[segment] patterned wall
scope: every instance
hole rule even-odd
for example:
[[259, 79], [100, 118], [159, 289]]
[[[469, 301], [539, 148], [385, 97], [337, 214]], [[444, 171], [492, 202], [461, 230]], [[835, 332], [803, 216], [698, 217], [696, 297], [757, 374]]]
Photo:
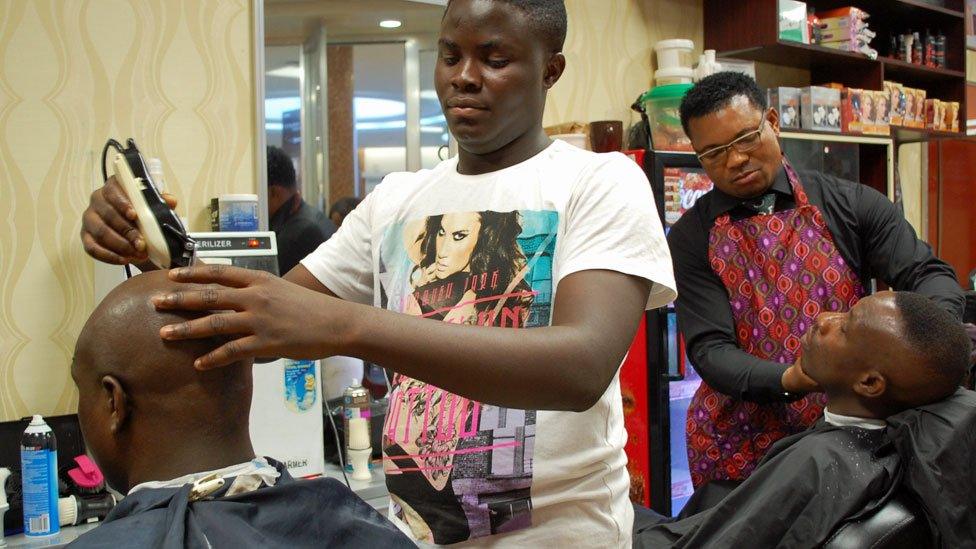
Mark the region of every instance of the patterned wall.
[[623, 120], [626, 128], [637, 117], [629, 108], [637, 96], [651, 87], [656, 64], [653, 47], [657, 41], [675, 38], [689, 38], [696, 44], [696, 61], [703, 42], [703, 13], [701, 0], [566, 0], [569, 30], [564, 50], [567, 60], [567, 70], [550, 93], [544, 120], [546, 126], [572, 121]]
[[76, 408], [76, 396], [68, 371], [75, 339], [93, 306], [93, 262], [84, 255], [78, 236], [81, 214], [94, 187], [100, 184], [100, 152], [106, 138], [134, 137], [143, 150], [163, 159], [168, 189], [180, 199], [179, 211], [196, 231], [209, 226], [204, 209], [212, 196], [227, 192], [255, 192], [252, 51], [252, 8], [249, 0], [1, 0], [0, 5], [0, 421], [34, 413], [68, 413]]

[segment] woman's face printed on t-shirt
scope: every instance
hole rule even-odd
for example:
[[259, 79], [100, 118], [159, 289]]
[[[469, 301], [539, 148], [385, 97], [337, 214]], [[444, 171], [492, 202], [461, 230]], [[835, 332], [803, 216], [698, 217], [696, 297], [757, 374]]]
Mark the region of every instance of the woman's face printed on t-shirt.
[[478, 240], [481, 224], [481, 216], [476, 212], [468, 212], [464, 213], [452, 213], [443, 215], [440, 227], [436, 237], [436, 254], [435, 273], [437, 278], [444, 279], [456, 273], [468, 269], [475, 246]]

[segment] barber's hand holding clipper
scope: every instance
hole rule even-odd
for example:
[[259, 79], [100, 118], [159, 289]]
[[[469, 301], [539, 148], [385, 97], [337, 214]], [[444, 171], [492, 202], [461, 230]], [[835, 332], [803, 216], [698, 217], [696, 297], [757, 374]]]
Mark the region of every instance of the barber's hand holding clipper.
[[[136, 212], [116, 176], [111, 176], [104, 185], [92, 193], [89, 205], [82, 217], [81, 239], [86, 252], [95, 259], [112, 264], [134, 264], [144, 271], [157, 268], [149, 262], [146, 243], [136, 225]], [[175, 209], [177, 202], [174, 196], [166, 193], [161, 194], [171, 208]]]

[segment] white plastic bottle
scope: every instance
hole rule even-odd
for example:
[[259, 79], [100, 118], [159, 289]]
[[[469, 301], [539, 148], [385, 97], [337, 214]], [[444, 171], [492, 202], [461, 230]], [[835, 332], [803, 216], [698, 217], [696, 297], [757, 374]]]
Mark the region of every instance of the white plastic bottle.
[[695, 71], [695, 81], [700, 81], [706, 77], [721, 71], [723, 67], [716, 60], [716, 50], [705, 50], [703, 54], [700, 57], [698, 65]]

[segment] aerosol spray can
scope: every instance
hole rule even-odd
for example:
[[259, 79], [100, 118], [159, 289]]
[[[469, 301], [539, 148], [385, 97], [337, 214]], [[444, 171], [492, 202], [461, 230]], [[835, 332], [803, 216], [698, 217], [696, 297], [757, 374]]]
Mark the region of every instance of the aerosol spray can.
[[53, 432], [40, 415], [34, 415], [22, 438], [21, 445], [21, 453], [24, 535], [34, 537], [55, 535], [60, 532], [57, 462], [57, 447], [56, 438]]
[[362, 386], [357, 378], [344, 392], [343, 398], [344, 408], [344, 429], [346, 437], [346, 470], [352, 472], [352, 478], [356, 480], [371, 480], [371, 473], [369, 467], [369, 463], [372, 452], [370, 437], [371, 404], [369, 391]]

